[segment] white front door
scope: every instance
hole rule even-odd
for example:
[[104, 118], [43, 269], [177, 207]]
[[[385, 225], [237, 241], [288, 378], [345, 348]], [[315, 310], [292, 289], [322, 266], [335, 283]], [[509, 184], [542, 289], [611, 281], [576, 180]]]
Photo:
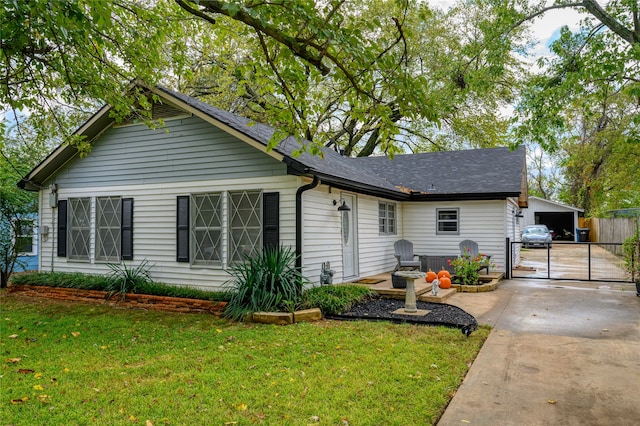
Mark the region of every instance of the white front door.
[[357, 276], [357, 225], [356, 220], [357, 216], [356, 209], [356, 198], [352, 195], [342, 194], [345, 204], [351, 209], [348, 211], [341, 211], [341, 228], [342, 246], [343, 268], [343, 280]]

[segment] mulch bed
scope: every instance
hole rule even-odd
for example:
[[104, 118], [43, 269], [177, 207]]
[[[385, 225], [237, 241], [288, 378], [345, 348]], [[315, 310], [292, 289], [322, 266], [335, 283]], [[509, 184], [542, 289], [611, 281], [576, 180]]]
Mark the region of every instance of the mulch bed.
[[404, 300], [385, 298], [379, 297], [375, 297], [356, 304], [348, 311], [335, 315], [326, 315], [326, 318], [345, 320], [365, 320], [390, 321], [396, 323], [406, 323], [422, 325], [443, 326], [458, 328], [467, 336], [477, 329], [478, 324], [476, 319], [470, 314], [458, 307], [447, 304], [433, 303], [417, 301], [417, 309], [431, 311], [423, 316], [406, 315], [391, 313], [399, 309], [404, 308]]

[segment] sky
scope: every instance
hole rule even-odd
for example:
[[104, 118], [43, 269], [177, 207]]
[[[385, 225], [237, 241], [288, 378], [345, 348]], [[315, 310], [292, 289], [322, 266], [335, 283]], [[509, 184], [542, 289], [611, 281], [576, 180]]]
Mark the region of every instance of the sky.
[[[532, 54], [534, 57], [545, 56], [550, 54], [548, 47], [550, 43], [559, 37], [560, 29], [566, 25], [572, 30], [578, 29], [580, 20], [586, 16], [571, 8], [559, 9], [549, 11], [534, 20], [531, 29], [533, 35], [538, 42]], [[428, 0], [430, 4], [446, 10], [454, 4], [455, 0]], [[554, 2], [548, 1], [548, 5]]]

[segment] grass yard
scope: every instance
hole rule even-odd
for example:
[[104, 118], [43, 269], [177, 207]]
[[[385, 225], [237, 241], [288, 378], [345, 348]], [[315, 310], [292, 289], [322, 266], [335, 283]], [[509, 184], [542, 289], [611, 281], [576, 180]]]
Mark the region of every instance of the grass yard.
[[434, 424], [461, 382], [488, 334], [488, 329], [482, 327], [467, 338], [457, 329], [401, 325], [378, 322], [349, 322], [325, 321], [285, 326], [231, 323], [205, 314], [183, 314], [117, 309], [107, 307], [31, 299], [2, 293], [0, 301], [0, 362], [0, 425], [66, 424], [153, 425], [238, 424], [308, 425], [386, 425]]

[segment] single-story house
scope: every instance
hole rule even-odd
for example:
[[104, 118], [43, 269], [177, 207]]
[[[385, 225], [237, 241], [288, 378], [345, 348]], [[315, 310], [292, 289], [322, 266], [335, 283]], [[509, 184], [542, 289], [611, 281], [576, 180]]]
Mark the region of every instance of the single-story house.
[[[522, 214], [522, 228], [529, 225], [542, 224], [546, 225], [548, 229], [553, 230], [558, 239], [575, 239], [576, 233], [576, 229], [579, 226], [578, 217], [584, 215], [584, 210], [564, 204], [534, 196], [530, 196], [527, 208], [523, 209]], [[566, 232], [571, 233], [570, 237]]]
[[135, 265], [148, 260], [154, 281], [217, 289], [229, 278], [228, 267], [269, 244], [294, 247], [304, 276], [318, 285], [323, 262], [330, 262], [334, 284], [393, 270], [396, 263], [393, 245], [398, 238], [412, 240], [416, 254], [459, 255], [458, 243], [466, 238], [477, 241], [482, 252], [491, 255], [497, 270], [505, 270], [506, 237], [515, 240], [520, 235], [516, 212], [527, 205], [526, 163], [524, 147], [513, 151], [505, 148], [399, 155], [392, 160], [386, 157], [351, 158], [326, 148], [320, 157], [304, 152], [297, 156], [300, 145], [293, 136], [279, 142], [274, 149], [266, 149], [275, 129], [210, 106], [196, 99], [160, 86], [145, 89], [159, 100], [153, 105], [152, 117], [164, 119], [165, 127], [153, 129], [133, 120], [116, 123], [110, 116], [107, 104], [75, 131], [93, 145], [89, 154], [82, 158], [74, 145], [62, 144], [20, 181], [19, 187], [39, 193], [41, 223], [50, 225], [51, 232], [42, 235], [39, 270], [107, 273], [109, 263], [125, 262]]

